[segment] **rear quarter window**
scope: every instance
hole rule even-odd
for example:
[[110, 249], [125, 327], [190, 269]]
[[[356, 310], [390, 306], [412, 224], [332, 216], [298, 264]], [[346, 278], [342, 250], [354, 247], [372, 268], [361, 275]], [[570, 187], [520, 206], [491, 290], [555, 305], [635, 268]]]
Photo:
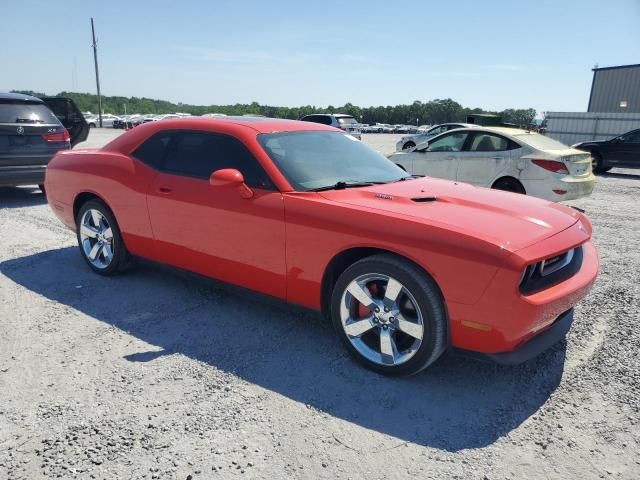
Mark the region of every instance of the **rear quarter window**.
[[41, 124], [52, 124], [59, 125], [60, 122], [50, 109], [42, 103], [36, 102], [30, 102], [7, 100], [0, 100], [0, 123]]

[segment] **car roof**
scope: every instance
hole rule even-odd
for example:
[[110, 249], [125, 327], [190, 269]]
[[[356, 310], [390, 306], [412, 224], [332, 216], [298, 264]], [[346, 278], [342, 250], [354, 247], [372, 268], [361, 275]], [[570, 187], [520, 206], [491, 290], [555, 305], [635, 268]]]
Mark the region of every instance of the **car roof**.
[[163, 125], [171, 126], [171, 125], [190, 128], [206, 128], [207, 125], [226, 124], [230, 123], [239, 126], [251, 129], [259, 133], [270, 133], [288, 131], [317, 130], [322, 130], [335, 131], [335, 128], [316, 123], [293, 120], [264, 117], [229, 116], [225, 117], [197, 117], [193, 116], [166, 120]]
[[19, 100], [35, 102], [44, 103], [42, 100], [36, 97], [28, 95], [18, 93], [8, 92], [0, 92], [0, 100]]

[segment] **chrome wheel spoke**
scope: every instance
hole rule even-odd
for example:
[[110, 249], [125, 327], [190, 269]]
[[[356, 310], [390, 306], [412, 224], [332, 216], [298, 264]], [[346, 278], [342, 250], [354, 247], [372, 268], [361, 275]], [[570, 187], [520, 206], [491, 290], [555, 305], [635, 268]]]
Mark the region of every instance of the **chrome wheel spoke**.
[[400, 293], [403, 287], [402, 284], [393, 278], [389, 278], [386, 288], [385, 295], [384, 299], [386, 304], [395, 304]]
[[108, 265], [110, 263], [113, 256], [113, 253], [110, 246], [111, 245], [105, 244], [102, 247], [102, 253], [105, 261]]
[[111, 241], [113, 238], [113, 233], [111, 228], [109, 227], [108, 227], [103, 231], [103, 235], [105, 239]]
[[422, 340], [423, 336], [423, 326], [417, 323], [412, 322], [406, 319], [399, 314], [396, 318], [396, 325], [397, 329], [416, 339]]
[[368, 317], [361, 320], [357, 320], [345, 325], [344, 329], [347, 334], [352, 337], [358, 337], [375, 327], [372, 321], [373, 317]]
[[95, 228], [101, 229], [101, 221], [102, 215], [96, 210], [91, 210], [91, 217]]
[[97, 229], [91, 226], [82, 223], [81, 228], [81, 234], [87, 236], [85, 237], [95, 238], [98, 236], [99, 232]]
[[88, 252], [88, 256], [91, 261], [95, 261], [101, 249], [101, 246], [99, 242], [96, 242], [92, 247], [89, 253]]
[[368, 290], [357, 282], [353, 280], [349, 285], [346, 290], [359, 302], [366, 307], [373, 309], [375, 308], [375, 304]]
[[395, 342], [391, 334], [391, 330], [387, 328], [380, 330], [380, 352], [383, 364], [391, 365], [395, 364], [396, 357], [398, 352], [396, 347]]

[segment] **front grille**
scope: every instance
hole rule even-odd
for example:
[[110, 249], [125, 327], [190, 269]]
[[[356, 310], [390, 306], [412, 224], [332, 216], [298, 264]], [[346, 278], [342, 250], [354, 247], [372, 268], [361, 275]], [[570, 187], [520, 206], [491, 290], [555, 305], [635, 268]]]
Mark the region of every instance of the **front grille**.
[[521, 293], [526, 294], [530, 294], [548, 288], [569, 278], [576, 274], [580, 270], [583, 259], [583, 248], [580, 246], [575, 248], [528, 266], [525, 270], [522, 277], [519, 288]]

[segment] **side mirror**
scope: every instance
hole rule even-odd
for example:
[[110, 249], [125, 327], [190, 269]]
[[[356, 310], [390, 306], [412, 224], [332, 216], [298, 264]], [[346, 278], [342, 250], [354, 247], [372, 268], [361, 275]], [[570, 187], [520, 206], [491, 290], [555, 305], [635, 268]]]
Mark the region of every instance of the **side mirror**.
[[429, 146], [429, 142], [427, 141], [419, 143], [415, 148], [415, 151], [428, 151]]
[[212, 187], [217, 188], [225, 187], [237, 189], [241, 197], [247, 199], [253, 197], [254, 194], [250, 187], [245, 184], [243, 176], [241, 172], [235, 169], [222, 169], [213, 172], [210, 177], [209, 182]]

